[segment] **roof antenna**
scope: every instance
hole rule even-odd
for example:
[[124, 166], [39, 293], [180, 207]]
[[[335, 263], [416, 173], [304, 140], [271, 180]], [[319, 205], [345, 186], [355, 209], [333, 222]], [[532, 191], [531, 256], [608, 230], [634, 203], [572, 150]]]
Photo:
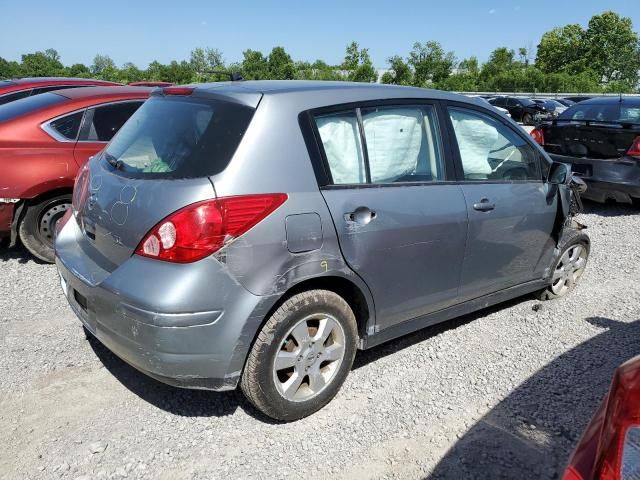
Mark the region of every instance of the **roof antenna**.
[[243, 79], [242, 75], [238, 72], [220, 71], [206, 71], [202, 73], [212, 74], [216, 74], [221, 75], [228, 76], [230, 81], [234, 82], [237, 81], [242, 81]]

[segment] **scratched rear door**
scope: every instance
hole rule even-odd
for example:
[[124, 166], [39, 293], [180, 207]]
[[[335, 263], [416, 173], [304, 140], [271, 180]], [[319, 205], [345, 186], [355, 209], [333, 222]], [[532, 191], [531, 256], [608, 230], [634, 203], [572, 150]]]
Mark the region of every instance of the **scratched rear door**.
[[382, 329], [443, 308], [456, 302], [466, 239], [467, 219], [465, 200], [459, 186], [448, 182], [446, 154], [442, 142], [435, 103], [405, 104], [394, 105], [387, 102], [383, 105], [365, 104], [359, 108], [316, 114], [314, 118], [323, 149], [324, 160], [331, 174], [332, 185], [323, 188], [322, 193], [331, 212], [344, 256], [351, 268], [365, 280], [373, 294], [378, 321]]

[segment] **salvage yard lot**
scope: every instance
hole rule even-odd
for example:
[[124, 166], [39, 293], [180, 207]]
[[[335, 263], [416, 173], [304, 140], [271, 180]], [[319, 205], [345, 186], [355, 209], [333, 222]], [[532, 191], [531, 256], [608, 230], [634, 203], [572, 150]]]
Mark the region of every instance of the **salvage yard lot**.
[[542, 303], [526, 297], [419, 332], [357, 355], [354, 369], [334, 401], [313, 416], [290, 424], [277, 424], [258, 414], [238, 392], [214, 393], [174, 389], [150, 379], [132, 369], [94, 341], [88, 341], [62, 295], [55, 267], [37, 263], [22, 249], [0, 251], [0, 438], [4, 439], [0, 461], [0, 478], [287, 478], [307, 471], [309, 478], [520, 478], [557, 478], [581, 432], [607, 388], [615, 366], [640, 352], [640, 212], [634, 207], [590, 204], [578, 220], [587, 225], [592, 244], [590, 263], [577, 289], [564, 300]]

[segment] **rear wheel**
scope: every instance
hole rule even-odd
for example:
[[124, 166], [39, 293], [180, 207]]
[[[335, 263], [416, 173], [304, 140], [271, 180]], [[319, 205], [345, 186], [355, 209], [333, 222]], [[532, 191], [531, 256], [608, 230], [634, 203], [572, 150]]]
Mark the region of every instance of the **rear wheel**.
[[542, 300], [549, 300], [565, 296], [573, 289], [582, 275], [586, 267], [590, 251], [589, 240], [587, 235], [576, 230], [572, 229], [563, 234], [563, 239], [557, 255], [554, 258], [553, 268], [550, 285], [546, 288], [538, 293], [538, 297]]
[[56, 223], [61, 219], [64, 214], [71, 206], [71, 195], [67, 194], [46, 199], [28, 206], [25, 214], [19, 226], [19, 235], [23, 244], [35, 257], [46, 262], [54, 263], [54, 235]]
[[354, 313], [344, 299], [335, 293], [324, 290], [314, 290], [294, 295], [275, 311], [261, 330], [249, 355], [241, 381], [241, 388], [250, 402], [265, 414], [275, 419], [290, 421], [305, 417], [319, 410], [336, 395], [350, 371], [356, 351], [357, 329]]

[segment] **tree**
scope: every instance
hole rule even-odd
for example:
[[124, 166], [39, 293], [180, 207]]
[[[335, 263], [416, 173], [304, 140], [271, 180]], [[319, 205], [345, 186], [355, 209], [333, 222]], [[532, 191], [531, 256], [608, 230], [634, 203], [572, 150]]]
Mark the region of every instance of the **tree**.
[[242, 75], [244, 79], [248, 80], [269, 79], [269, 74], [268, 61], [260, 51], [248, 49], [243, 52], [243, 60], [241, 65]]
[[347, 80], [357, 82], [373, 82], [377, 81], [377, 73], [373, 65], [368, 52], [368, 49], [364, 48], [360, 49], [358, 43], [354, 41], [347, 46], [344, 60], [340, 68], [346, 71]]
[[563, 27], [556, 28], [548, 32], [544, 33], [538, 46], [535, 64], [539, 69], [546, 73], [556, 73], [560, 72], [575, 73], [585, 70], [584, 59], [585, 55], [584, 40], [584, 32], [581, 26], [576, 24], [571, 24]]
[[431, 83], [438, 83], [448, 78], [452, 71], [455, 61], [455, 57], [452, 51], [445, 53], [440, 43], [435, 41], [428, 41], [423, 44], [419, 42], [415, 43], [412, 50], [409, 55], [408, 63], [413, 67], [414, 73], [414, 85], [419, 86], [425, 86]]
[[505, 47], [498, 47], [490, 55], [489, 60], [483, 65], [481, 74], [484, 78], [493, 77], [499, 74], [508, 72], [514, 65], [514, 60], [515, 52]]
[[0, 58], [0, 79], [16, 78], [20, 76], [20, 64], [14, 61], [9, 61], [1, 57]]
[[56, 76], [64, 74], [64, 67], [60, 61], [56, 51], [49, 48], [48, 53], [38, 51], [34, 53], [26, 54], [21, 55], [22, 63], [20, 68], [22, 76], [29, 77]]
[[267, 63], [268, 69], [268, 78], [273, 79], [295, 79], [295, 65], [289, 54], [287, 54], [283, 47], [274, 47], [268, 57]]
[[199, 47], [191, 51], [189, 62], [192, 70], [195, 71], [196, 81], [217, 81], [221, 79], [227, 80], [227, 76], [211, 72], [225, 72], [225, 67], [222, 53], [219, 49], [209, 48], [203, 49]]
[[124, 83], [134, 82], [141, 81], [145, 79], [145, 73], [139, 69], [136, 65], [130, 62], [126, 62], [122, 67], [119, 72], [119, 80]]
[[401, 56], [396, 55], [391, 57], [387, 61], [390, 67], [389, 71], [385, 72], [382, 77], [381, 82], [385, 84], [407, 85], [411, 85], [413, 81], [413, 73], [409, 65], [405, 62]]
[[114, 61], [107, 55], [97, 54], [94, 58], [93, 63], [90, 68], [91, 74], [97, 78], [101, 79], [106, 80], [116, 81], [118, 77], [118, 71]]
[[463, 60], [459, 63], [458, 68], [458, 74], [478, 75], [480, 71], [479, 64], [477, 57], [473, 56]]
[[67, 68], [68, 75], [72, 77], [85, 77], [85, 78], [90, 76], [90, 72], [89, 68], [85, 65], [80, 63], [76, 63]]
[[584, 49], [585, 61], [590, 69], [600, 76], [603, 82], [624, 82], [631, 86], [636, 86], [638, 82], [640, 66], [640, 40], [637, 33], [633, 31], [633, 27], [631, 19], [627, 17], [621, 17], [612, 11], [608, 11], [592, 17], [584, 34]]

